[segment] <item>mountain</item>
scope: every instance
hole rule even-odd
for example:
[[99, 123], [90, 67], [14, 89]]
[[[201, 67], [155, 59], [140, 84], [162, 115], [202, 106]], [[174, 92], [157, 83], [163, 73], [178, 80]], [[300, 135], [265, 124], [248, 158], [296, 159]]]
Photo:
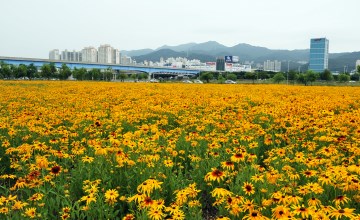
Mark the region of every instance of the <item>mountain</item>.
[[355, 61], [360, 59], [360, 50], [359, 52], [345, 53], [329, 54], [329, 69], [332, 71], [336, 71], [343, 72], [345, 68], [347, 72], [349, 72], [355, 69], [355, 63], [357, 62]]
[[160, 60], [161, 57], [165, 59], [172, 57], [176, 58], [179, 57], [186, 57], [190, 60], [195, 59], [199, 59], [201, 62], [214, 61], [216, 60], [216, 57], [210, 55], [193, 53], [182, 52], [178, 52], [170, 49], [162, 49], [155, 51], [145, 55], [138, 56], [132, 57], [138, 62], [142, 62], [146, 60], [155, 62]]
[[141, 49], [139, 50], [133, 50], [129, 51], [123, 50], [119, 52], [123, 55], [131, 56], [129, 57], [144, 55], [150, 53], [154, 51], [153, 49]]
[[194, 43], [189, 43], [187, 44], [183, 44], [176, 46], [171, 46], [165, 45], [156, 49], [156, 50], [169, 49], [174, 50], [172, 51], [180, 52], [187, 51], [192, 47], [198, 44]]
[[[289, 69], [302, 70], [306, 70], [306, 65], [300, 64], [299, 63], [309, 62], [309, 49], [287, 50], [277, 50], [269, 49], [265, 47], [255, 46], [243, 43], [230, 47], [225, 46], [215, 41], [209, 41], [202, 43], [193, 43], [183, 44], [176, 46], [169, 46], [165, 45], [154, 50], [149, 49], [133, 51], [128, 51], [129, 56], [132, 56], [138, 63], [146, 60], [155, 62], [160, 60], [160, 56], [166, 59], [170, 57], [186, 57], [189, 59], [198, 59], [203, 62], [210, 61], [215, 61], [217, 57], [223, 57], [227, 55], [239, 56], [240, 62], [251, 61], [255, 63], [262, 63], [267, 60], [277, 60], [282, 61], [282, 69], [286, 71], [289, 65]], [[355, 61], [360, 59], [360, 52], [354, 52], [350, 53], [339, 53], [329, 54], [329, 69], [332, 71], [343, 71], [345, 65], [348, 71], [355, 69]]]

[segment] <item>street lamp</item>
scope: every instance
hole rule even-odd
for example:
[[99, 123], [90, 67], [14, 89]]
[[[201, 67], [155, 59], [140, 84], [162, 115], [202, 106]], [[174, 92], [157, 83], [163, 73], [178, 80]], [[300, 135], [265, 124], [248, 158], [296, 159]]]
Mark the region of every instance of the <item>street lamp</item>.
[[290, 61], [288, 59], [288, 63], [287, 76], [287, 84], [288, 86], [288, 81], [289, 67], [289, 63]]

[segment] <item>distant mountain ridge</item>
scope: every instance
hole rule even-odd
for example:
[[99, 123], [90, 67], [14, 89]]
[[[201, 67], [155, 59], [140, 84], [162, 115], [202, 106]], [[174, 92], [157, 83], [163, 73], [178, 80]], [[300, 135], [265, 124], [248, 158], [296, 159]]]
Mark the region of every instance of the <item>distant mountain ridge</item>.
[[[297, 69], [298, 65], [294, 64], [300, 61], [307, 62], [309, 61], [309, 49], [285, 50], [277, 50], [269, 49], [265, 47], [255, 46], [243, 43], [230, 47], [225, 46], [215, 41], [209, 41], [202, 43], [190, 43], [173, 46], [165, 45], [154, 50], [150, 49], [137, 50], [133, 51], [120, 51], [126, 55], [131, 56], [138, 62], [143, 62], [144, 60], [156, 62], [160, 60], [160, 56], [166, 59], [170, 57], [186, 57], [189, 59], [198, 59], [203, 62], [210, 61], [215, 61], [217, 57], [221, 57], [229, 55], [239, 56], [240, 62], [249, 61], [253, 61], [256, 63], [262, 63], [267, 60], [278, 60], [284, 62], [289, 62], [289, 69]], [[357, 59], [360, 59], [360, 52], [352, 52], [350, 53], [335, 53], [329, 55], [329, 69], [332, 71], [342, 71], [345, 65], [349, 71], [355, 68], [355, 63]], [[287, 65], [282, 64], [282, 68], [287, 70]]]

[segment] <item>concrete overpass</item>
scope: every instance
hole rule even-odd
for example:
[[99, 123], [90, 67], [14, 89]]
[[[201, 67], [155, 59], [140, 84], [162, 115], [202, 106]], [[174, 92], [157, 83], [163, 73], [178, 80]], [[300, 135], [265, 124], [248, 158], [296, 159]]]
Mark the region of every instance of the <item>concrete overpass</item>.
[[136, 71], [149, 73], [149, 75], [156, 74], [161, 74], [184, 75], [194, 75], [198, 74], [201, 70], [185, 69], [177, 68], [157, 67], [153, 67], [137, 65], [132, 65], [110, 64], [96, 63], [82, 62], [78, 62], [55, 60], [43, 59], [31, 58], [9, 57], [4, 57], [0, 56], [0, 62], [3, 62], [7, 64], [17, 65], [17, 66], [21, 64], [28, 65], [32, 64], [37, 67], [41, 67], [45, 64], [53, 63], [59, 69], [64, 63], [71, 69], [77, 68], [78, 69], [82, 68], [89, 69], [106, 69], [111, 68], [112, 70], [125, 71]]

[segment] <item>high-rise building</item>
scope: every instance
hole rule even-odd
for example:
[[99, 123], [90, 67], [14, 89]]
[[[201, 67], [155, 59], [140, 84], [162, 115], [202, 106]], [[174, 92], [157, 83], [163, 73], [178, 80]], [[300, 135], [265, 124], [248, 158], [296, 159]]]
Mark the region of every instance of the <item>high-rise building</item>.
[[281, 70], [281, 62], [276, 60], [272, 61], [268, 60], [264, 62], [263, 69], [265, 71], [280, 72]]
[[98, 49], [98, 62], [101, 63], [111, 63], [113, 62], [112, 55], [113, 55], [112, 53], [114, 49], [108, 44], [104, 44], [106, 45], [100, 45], [100, 47]]
[[78, 52], [74, 50], [72, 51], [71, 51], [66, 50], [61, 52], [61, 60], [66, 61], [76, 61], [74, 62], [82, 61], [82, 56], [81, 52]]
[[121, 55], [119, 50], [117, 49], [113, 49], [112, 52], [112, 63], [115, 64], [120, 64], [120, 57]]
[[91, 47], [86, 47], [81, 51], [82, 55], [82, 61], [85, 62], [91, 62], [95, 63], [98, 62], [98, 53], [96, 49], [97, 48]]
[[60, 53], [58, 49], [53, 49], [55, 50], [51, 50], [49, 53], [49, 59], [52, 60], [60, 60]]
[[311, 39], [310, 48], [310, 55], [309, 70], [312, 70], [316, 72], [322, 72], [326, 69], [328, 69], [329, 48], [329, 40], [325, 38], [313, 38], [315, 39]]
[[225, 71], [225, 59], [223, 58], [217, 58], [216, 61], [216, 70], [219, 71]]

